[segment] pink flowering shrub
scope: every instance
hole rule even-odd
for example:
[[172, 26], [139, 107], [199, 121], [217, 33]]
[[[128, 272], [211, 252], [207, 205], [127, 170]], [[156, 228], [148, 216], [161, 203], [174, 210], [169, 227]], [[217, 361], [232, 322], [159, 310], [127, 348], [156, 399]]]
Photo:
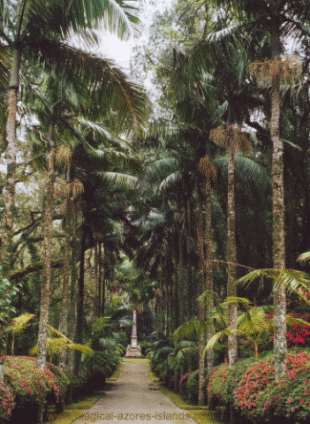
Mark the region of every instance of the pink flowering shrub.
[[[310, 337], [310, 327], [306, 325], [293, 324], [288, 330], [286, 336], [287, 336], [288, 346], [296, 345], [295, 346], [301, 345], [305, 345], [310, 340], [309, 335]], [[292, 315], [296, 318], [300, 318], [304, 320], [305, 321], [309, 322], [310, 316], [310, 314], [303, 314], [295, 313]], [[308, 294], [307, 297], [309, 297]]]
[[[286, 335], [288, 346], [293, 346], [308, 345], [309, 347], [310, 341], [310, 327], [306, 325], [302, 325], [297, 323], [289, 326]], [[310, 322], [310, 314], [308, 313], [300, 314], [302, 313], [292, 313], [292, 316], [296, 318], [302, 319], [305, 321]], [[274, 314], [266, 314], [266, 318], [274, 319]], [[307, 292], [306, 297], [310, 298], [310, 293]]]
[[227, 394], [227, 381], [227, 377], [231, 372], [231, 368], [229, 368], [228, 364], [223, 364], [219, 366], [218, 366], [216, 370], [213, 372], [211, 377], [208, 383], [207, 389], [208, 397], [210, 400], [213, 396], [214, 397], [219, 400], [224, 399], [225, 399], [225, 394]]
[[35, 358], [27, 357], [14, 357], [6, 356], [4, 359], [4, 380], [12, 389], [20, 403], [44, 403], [48, 394], [53, 393], [56, 398], [56, 402], [59, 402], [61, 396], [64, 389], [58, 380], [47, 366], [44, 371], [39, 369]]
[[310, 417], [310, 390], [309, 379], [307, 382], [307, 375], [310, 379], [310, 354], [301, 352], [295, 355], [289, 354], [287, 358], [287, 375], [280, 382], [276, 383], [273, 363], [273, 359], [266, 360], [248, 369], [243, 376], [238, 386], [234, 391], [234, 406], [240, 413], [255, 422], [261, 420], [268, 421], [276, 418], [276, 416], [288, 419], [292, 417], [295, 419], [305, 419]]
[[233, 404], [234, 400], [233, 392], [236, 388], [238, 386], [239, 382], [244, 374], [252, 365], [257, 363], [254, 358], [250, 358], [238, 361], [233, 367], [229, 367], [228, 364], [223, 364], [217, 367], [210, 378], [207, 387], [208, 399], [211, 405], [228, 404], [226, 403]]
[[9, 387], [8, 387], [0, 377], [0, 422], [5, 421], [10, 419], [12, 411], [13, 410], [15, 406], [15, 401], [14, 403], [15, 396], [11, 391]]
[[231, 406], [239, 417], [235, 422], [241, 421], [243, 417], [255, 423], [269, 422], [282, 424], [299, 422], [300, 424], [310, 422], [310, 352], [289, 353], [287, 358], [286, 376], [276, 383], [273, 361], [273, 355], [266, 356], [264, 360], [257, 361], [248, 359], [237, 362], [233, 367], [229, 368], [227, 364], [222, 364], [216, 368], [208, 382], [208, 398], [213, 406], [220, 405]]
[[46, 366], [47, 370], [51, 373], [54, 381], [53, 384], [53, 392], [56, 398], [56, 402], [58, 402], [65, 397], [70, 381], [68, 374], [68, 371], [67, 373], [58, 367], [51, 363], [48, 363]]

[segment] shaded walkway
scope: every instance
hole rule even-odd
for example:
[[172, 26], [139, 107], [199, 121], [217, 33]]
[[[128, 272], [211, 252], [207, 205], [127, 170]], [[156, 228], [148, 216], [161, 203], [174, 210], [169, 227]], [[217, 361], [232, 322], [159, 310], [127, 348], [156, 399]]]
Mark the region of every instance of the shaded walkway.
[[91, 423], [104, 424], [123, 424], [130, 423], [143, 424], [147, 423], [188, 424], [195, 424], [195, 421], [190, 418], [187, 411], [181, 410], [152, 383], [149, 370], [149, 366], [147, 362], [122, 362], [120, 374], [116, 382], [110, 383], [106, 395], [99, 400], [77, 420], [73, 424], [87, 424]]

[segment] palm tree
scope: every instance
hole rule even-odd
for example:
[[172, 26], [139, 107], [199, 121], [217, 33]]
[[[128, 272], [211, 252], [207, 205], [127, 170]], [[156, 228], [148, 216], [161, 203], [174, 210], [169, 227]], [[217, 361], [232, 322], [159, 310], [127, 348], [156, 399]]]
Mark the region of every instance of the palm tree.
[[[49, 136], [48, 141], [51, 147], [46, 198], [44, 234], [45, 245], [44, 256], [44, 280], [42, 288], [40, 322], [38, 339], [38, 361], [41, 367], [45, 367], [47, 334], [49, 291], [51, 274], [50, 270], [51, 258], [52, 228], [52, 212], [54, 205], [55, 156], [62, 161], [67, 157], [68, 161], [72, 161], [70, 149], [60, 145], [56, 151], [56, 141], [61, 142], [61, 133], [71, 137], [71, 144], [80, 145], [84, 143], [86, 148], [96, 150], [90, 144], [92, 133], [96, 132], [101, 137], [112, 137], [108, 130], [97, 124], [82, 118], [80, 110], [87, 109], [90, 114], [97, 115], [97, 111], [92, 108], [90, 99], [94, 93], [92, 89], [88, 88], [84, 81], [77, 81], [63, 86], [63, 82], [57, 80], [54, 76], [50, 75], [42, 80], [42, 93], [32, 88], [26, 99], [32, 102], [31, 110], [37, 114], [41, 122], [41, 130], [36, 129], [36, 138], [44, 139], [44, 131], [48, 126]], [[66, 190], [67, 195], [62, 207], [66, 213], [71, 212], [76, 216], [76, 202], [83, 189], [83, 185], [74, 175], [73, 163], [68, 163], [66, 179], [69, 179]], [[66, 243], [64, 291], [64, 301], [67, 303], [68, 297], [68, 220], [68, 216], [65, 223], [66, 237]], [[68, 304], [64, 305], [65, 310], [61, 318], [61, 332], [66, 333], [66, 327]], [[106, 107], [101, 110], [107, 120], [109, 116], [109, 107], [113, 100], [105, 98]], [[79, 279], [82, 288], [83, 275], [84, 271], [82, 265], [83, 261], [84, 249], [81, 250], [81, 275]], [[78, 315], [80, 324], [83, 306], [80, 305]], [[83, 128], [87, 128], [87, 135], [83, 133]], [[77, 329], [78, 333], [81, 334], [81, 329]], [[84, 290], [80, 287], [80, 294]], [[121, 117], [123, 112], [119, 111]], [[55, 132], [56, 127], [58, 132]]]
[[[227, 6], [237, 14], [238, 22], [230, 27], [225, 29], [217, 34], [212, 34], [208, 37], [218, 41], [224, 37], [240, 36], [242, 32], [249, 34], [247, 41], [249, 50], [253, 51], [258, 38], [254, 37], [255, 31], [263, 29], [269, 33], [271, 50], [270, 58], [271, 60], [268, 64], [268, 73], [271, 78], [271, 107], [270, 136], [273, 144], [272, 165], [273, 220], [273, 260], [274, 268], [280, 270], [285, 268], [285, 229], [283, 168], [283, 143], [280, 137], [280, 74], [285, 75], [289, 66], [281, 58], [283, 47], [281, 37], [290, 34], [301, 38], [309, 33], [302, 23], [310, 20], [310, 12], [302, 0], [293, 3], [286, 1], [260, 0], [255, 3], [249, 0], [216, 0], [215, 4], [220, 7]], [[276, 378], [278, 379], [285, 374], [285, 368], [287, 351], [285, 314], [286, 310], [286, 296], [284, 287], [276, 286], [274, 290], [275, 321], [274, 344]]]
[[[103, 2], [96, 0], [90, 5], [80, 0], [64, 3], [57, 0], [44, 1], [40, 0], [31, 1], [27, 0], [20, 0], [16, 3], [12, 0], [4, 0], [0, 6], [0, 15], [1, 31], [0, 38], [3, 50], [11, 56], [8, 98], [8, 111], [6, 131], [7, 143], [7, 184], [5, 194], [5, 229], [3, 241], [3, 256], [4, 265], [9, 271], [11, 262], [12, 238], [16, 158], [18, 149], [16, 137], [16, 124], [18, 93], [20, 82], [20, 72], [24, 63], [31, 64], [34, 68], [39, 64], [47, 70], [54, 69], [59, 76], [68, 75], [73, 78], [83, 75], [84, 80], [94, 84], [103, 76], [108, 77], [109, 83], [114, 83], [121, 85], [122, 76], [120, 72], [113, 70], [108, 62], [103, 60], [99, 61], [94, 57], [70, 46], [66, 41], [72, 34], [72, 29], [80, 35], [86, 44], [90, 45], [96, 42], [96, 36], [90, 29], [96, 27], [103, 19], [109, 29], [116, 31], [121, 36], [127, 36], [137, 22], [135, 14], [136, 10], [133, 6], [126, 4], [123, 0]], [[127, 98], [122, 97], [123, 109], [123, 118], [128, 112], [129, 103]], [[131, 112], [139, 106], [131, 104]], [[131, 87], [132, 95], [136, 89]], [[123, 85], [121, 89], [123, 95]]]

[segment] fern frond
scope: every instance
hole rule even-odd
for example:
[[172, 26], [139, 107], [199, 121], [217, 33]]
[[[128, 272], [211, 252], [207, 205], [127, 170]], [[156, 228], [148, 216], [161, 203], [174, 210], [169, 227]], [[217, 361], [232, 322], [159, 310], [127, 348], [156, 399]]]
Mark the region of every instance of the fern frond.
[[37, 316], [31, 313], [24, 313], [19, 316], [14, 318], [11, 323], [9, 327], [9, 329], [12, 334], [16, 334], [20, 333], [31, 324], [28, 322], [32, 320]]

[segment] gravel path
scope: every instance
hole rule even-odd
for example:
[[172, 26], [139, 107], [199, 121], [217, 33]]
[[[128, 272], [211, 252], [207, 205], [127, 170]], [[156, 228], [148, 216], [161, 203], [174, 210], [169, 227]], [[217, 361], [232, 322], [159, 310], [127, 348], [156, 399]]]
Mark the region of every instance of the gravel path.
[[148, 363], [128, 362], [123, 362], [118, 380], [110, 384], [105, 396], [98, 400], [90, 409], [85, 411], [84, 415], [78, 419], [74, 421], [74, 424], [87, 424], [91, 423], [102, 424], [125, 424], [127, 423], [144, 424], [148, 423], [153, 424], [157, 423], [176, 424], [196, 424], [196, 422], [189, 417], [188, 412], [180, 409], [152, 383]]

